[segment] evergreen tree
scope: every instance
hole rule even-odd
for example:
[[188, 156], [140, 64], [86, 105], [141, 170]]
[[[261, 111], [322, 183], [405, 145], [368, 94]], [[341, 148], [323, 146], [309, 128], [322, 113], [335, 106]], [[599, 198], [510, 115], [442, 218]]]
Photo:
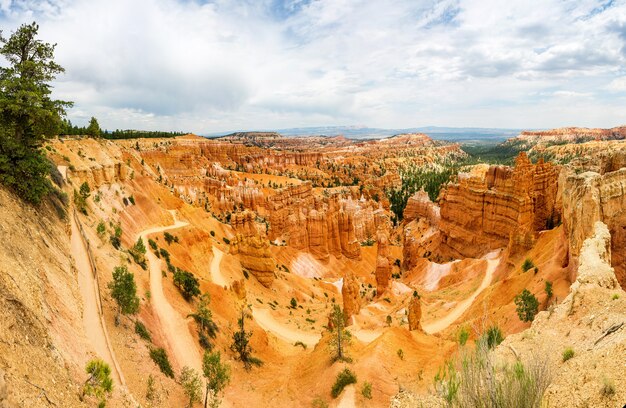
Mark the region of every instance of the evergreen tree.
[[221, 356], [219, 352], [211, 353], [205, 350], [202, 366], [204, 375], [206, 379], [206, 391], [204, 407], [207, 408], [210, 399], [210, 404], [211, 408], [215, 408], [219, 406], [221, 401], [219, 400], [218, 396], [230, 381], [230, 366], [221, 362]]
[[201, 380], [199, 375], [196, 371], [186, 365], [182, 370], [180, 376], [180, 383], [186, 396], [189, 400], [187, 407], [189, 408], [193, 407], [194, 403], [201, 401], [202, 392], [201, 387]]
[[233, 342], [231, 345], [231, 350], [237, 353], [239, 358], [244, 364], [245, 369], [249, 370], [253, 364], [258, 366], [262, 365], [262, 360], [252, 356], [252, 349], [249, 344], [252, 333], [245, 330], [245, 319], [250, 317], [245, 312], [243, 307], [241, 311], [241, 316], [238, 320], [238, 324], [239, 330], [233, 333]]
[[35, 22], [31, 24], [23, 24], [8, 39], [0, 35], [0, 52], [8, 62], [8, 66], [0, 68], [0, 182], [13, 190], [26, 201], [37, 204], [52, 189], [47, 177], [50, 168], [44, 153], [40, 149], [43, 142], [57, 133], [61, 124], [61, 117], [65, 115], [65, 108], [71, 106], [70, 102], [51, 99], [51, 87], [49, 83], [65, 70], [53, 60], [55, 45], [42, 42], [37, 37], [39, 27]]
[[206, 293], [200, 296], [200, 300], [196, 313], [190, 314], [187, 316], [193, 318], [198, 325], [198, 333], [201, 346], [210, 350], [212, 346], [208, 338], [215, 338], [218, 330], [217, 326], [212, 318], [212, 313], [207, 306], [210, 304], [210, 295]]
[[347, 355], [345, 349], [351, 342], [351, 333], [345, 329], [345, 320], [346, 322], [345, 314], [339, 305], [335, 304], [331, 313], [330, 318], [332, 325], [331, 330], [333, 334], [330, 341], [330, 345], [331, 349], [333, 362], [336, 361], [342, 361], [351, 362], [351, 359]]
[[100, 127], [96, 118], [95, 117], [91, 117], [88, 127], [86, 129], [86, 134], [90, 136], [95, 138], [100, 137], [102, 133]]
[[106, 395], [111, 393], [113, 386], [113, 382], [111, 376], [111, 370], [108, 364], [101, 360], [98, 359], [89, 361], [86, 367], [86, 371], [89, 377], [84, 383], [82, 391], [81, 398], [85, 395], [92, 395], [101, 400], [100, 406], [104, 406], [106, 399]]
[[514, 301], [516, 305], [516, 309], [519, 319], [523, 322], [529, 322], [533, 321], [535, 316], [538, 312], [539, 303], [537, 299], [531, 292], [525, 289], [515, 297]]
[[114, 267], [113, 280], [108, 286], [111, 291], [111, 295], [118, 305], [118, 313], [127, 314], [136, 314], [139, 309], [139, 299], [136, 294], [136, 285], [133, 273], [129, 272], [126, 266]]

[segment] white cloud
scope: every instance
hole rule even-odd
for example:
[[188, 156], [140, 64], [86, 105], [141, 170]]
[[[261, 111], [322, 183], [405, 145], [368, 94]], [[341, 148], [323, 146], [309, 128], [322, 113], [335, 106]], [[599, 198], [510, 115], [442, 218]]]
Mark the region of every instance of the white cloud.
[[[570, 2], [547, 0], [543, 2], [483, 0], [390, 0], [386, 1], [346, 0], [290, 1], [218, 0], [206, 3], [194, 0], [79, 0], [15, 1], [0, 0], [0, 20], [5, 28], [36, 18], [41, 23], [41, 36], [47, 41], [58, 43], [57, 58], [68, 72], [56, 82], [56, 96], [77, 102], [69, 116], [77, 122], [96, 114], [105, 128], [136, 127], [191, 130], [199, 133], [223, 130], [349, 124], [399, 128], [426, 125], [521, 127], [548, 127], [568, 125], [609, 126], [623, 123], [622, 96], [597, 98], [599, 90], [624, 91], [626, 87], [626, 1], [617, 0], [604, 10], [602, 1], [589, 0]], [[578, 102], [562, 107], [565, 96]]]

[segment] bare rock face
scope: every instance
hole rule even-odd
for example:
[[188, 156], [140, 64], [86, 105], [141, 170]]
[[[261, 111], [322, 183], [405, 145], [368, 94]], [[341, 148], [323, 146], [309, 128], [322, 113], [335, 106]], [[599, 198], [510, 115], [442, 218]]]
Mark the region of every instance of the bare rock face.
[[378, 234], [378, 242], [376, 266], [375, 274], [377, 285], [377, 295], [379, 296], [388, 288], [392, 270], [392, 265], [389, 259], [389, 240], [386, 234], [382, 232]]
[[245, 299], [247, 295], [245, 285], [245, 281], [242, 277], [242, 279], [234, 281], [232, 285], [232, 289], [233, 291], [236, 295], [239, 300], [241, 300]]
[[615, 269], [615, 274], [622, 288], [626, 288], [626, 167], [602, 174], [590, 171], [579, 174], [572, 172], [563, 172], [560, 182], [563, 186], [562, 191], [562, 200], [564, 219], [564, 224], [569, 243], [571, 260], [576, 263], [579, 259], [584, 241], [595, 234], [596, 222], [601, 221], [607, 225], [610, 233], [611, 251], [611, 263]]
[[413, 296], [409, 304], [408, 309], [408, 314], [409, 330], [411, 331], [418, 330], [422, 330], [421, 325], [421, 317], [422, 313], [421, 308], [421, 301], [419, 296]]
[[255, 214], [249, 210], [244, 212], [231, 216], [231, 223], [236, 232], [235, 236], [230, 243], [230, 253], [239, 257], [242, 267], [250, 271], [262, 285], [269, 288], [272, 284], [274, 280], [274, 276], [275, 262], [271, 254], [269, 241], [259, 233], [255, 223]]
[[352, 273], [348, 273], [344, 278], [342, 289], [342, 294], [344, 311], [344, 315], [346, 320], [346, 324], [348, 324], [352, 316], [358, 314], [361, 306], [360, 301], [360, 296], [359, 292], [360, 286], [358, 281]]
[[464, 257], [476, 257], [487, 251], [509, 245], [514, 252], [517, 247], [527, 248], [531, 246], [535, 238], [535, 233], [556, 224], [560, 219], [560, 209], [556, 206], [557, 196], [557, 183], [560, 167], [541, 161], [534, 166], [523, 151], [516, 159], [515, 167], [477, 165], [470, 173], [459, 173], [457, 184], [449, 184], [440, 197], [441, 217], [440, 226], [443, 236], [443, 243]]
[[403, 213], [403, 217], [406, 223], [410, 222], [418, 218], [425, 218], [432, 226], [437, 227], [439, 223], [440, 215], [440, 210], [438, 206], [430, 200], [427, 192], [422, 189], [408, 199], [407, 204]]

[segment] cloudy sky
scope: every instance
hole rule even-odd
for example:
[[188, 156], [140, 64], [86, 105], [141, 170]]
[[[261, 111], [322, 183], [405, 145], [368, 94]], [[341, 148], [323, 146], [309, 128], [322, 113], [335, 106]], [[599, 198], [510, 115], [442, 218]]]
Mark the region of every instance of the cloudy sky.
[[68, 116], [81, 125], [92, 115], [98, 117], [102, 127], [177, 130], [204, 133], [239, 129], [265, 129], [311, 126], [352, 125], [393, 128], [435, 125], [519, 128], [549, 128], [569, 125], [603, 127], [626, 124], [626, 0], [467, 0], [365, 0], [215, 0], [0, 0], [0, 26], [6, 35], [24, 22], [38, 21], [42, 40], [58, 43], [56, 57], [67, 70], [55, 84], [55, 97], [76, 101]]

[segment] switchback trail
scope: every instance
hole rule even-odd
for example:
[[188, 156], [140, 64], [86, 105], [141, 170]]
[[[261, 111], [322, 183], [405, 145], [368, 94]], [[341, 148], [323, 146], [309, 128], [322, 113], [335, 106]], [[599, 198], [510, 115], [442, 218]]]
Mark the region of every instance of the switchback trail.
[[500, 258], [492, 258], [492, 254], [487, 256], [488, 264], [486, 270], [485, 275], [479, 287], [472, 295], [456, 305], [452, 310], [452, 311], [442, 318], [428, 323], [423, 324], [423, 329], [426, 334], [433, 334], [439, 332], [447, 328], [459, 318], [464, 312], [468, 310], [478, 295], [491, 284], [495, 270], [499, 263]]
[[[170, 304], [164, 294], [163, 289], [161, 266], [161, 260], [155, 256], [152, 251], [147, 251], [146, 255], [149, 265], [151, 300], [151, 305], [168, 343], [169, 347], [180, 367], [188, 366], [201, 373], [201, 358], [194, 340], [188, 329], [188, 324], [186, 318], [180, 315]], [[175, 211], [171, 211], [174, 218], [174, 224], [170, 226], [150, 228], [143, 231], [140, 235], [144, 241], [147, 241], [149, 235], [183, 227], [189, 224], [187, 222], [177, 221]]]
[[211, 278], [214, 284], [218, 285], [222, 287], [227, 287], [231, 284], [226, 277], [221, 273], [220, 267], [221, 259], [222, 261], [223, 252], [214, 245], [212, 248], [213, 254], [213, 258], [211, 261], [210, 268]]

